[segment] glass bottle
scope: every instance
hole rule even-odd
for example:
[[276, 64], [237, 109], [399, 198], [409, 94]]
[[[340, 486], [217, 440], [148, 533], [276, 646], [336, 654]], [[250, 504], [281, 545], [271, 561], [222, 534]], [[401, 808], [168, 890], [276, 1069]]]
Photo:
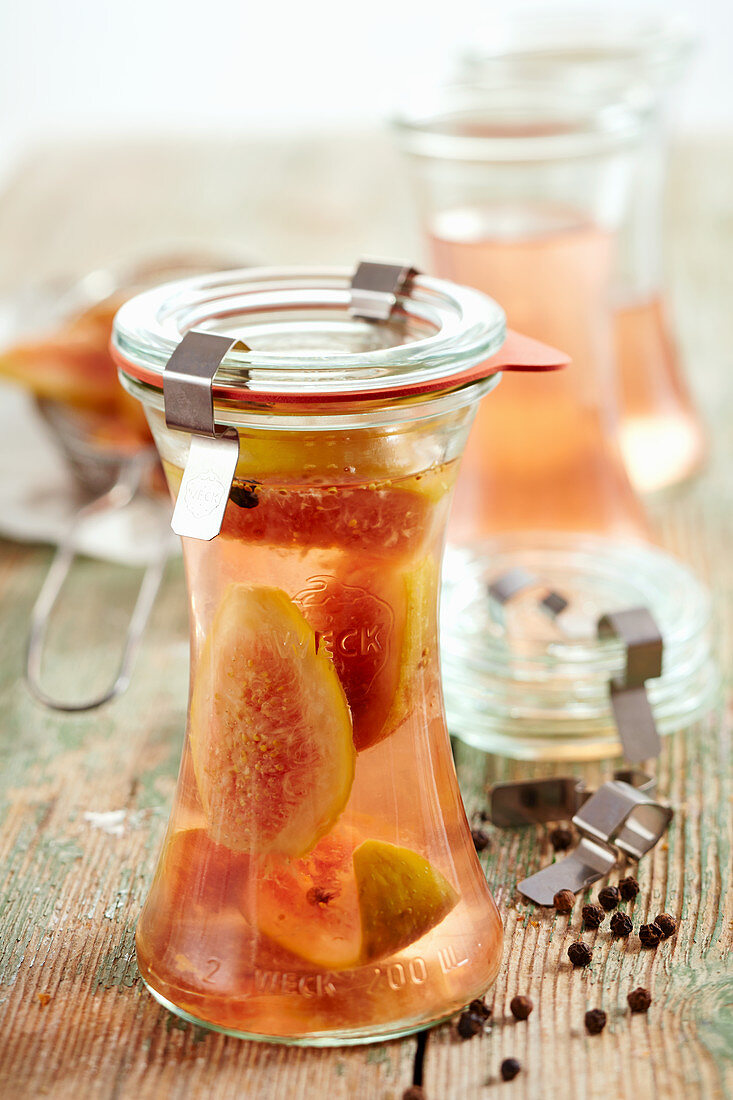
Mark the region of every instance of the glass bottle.
[[478, 399], [496, 384], [489, 359], [504, 342], [504, 313], [482, 294], [433, 279], [413, 277], [386, 321], [365, 320], [351, 314], [349, 276], [341, 271], [249, 271], [177, 283], [131, 300], [115, 318], [114, 348], [124, 384], [144, 405], [174, 498], [190, 453], [191, 435], [167, 426], [162, 389], [164, 365], [189, 328], [238, 337], [247, 347], [226, 354], [213, 389], [216, 423], [237, 431], [239, 455], [220, 531], [211, 541], [183, 538], [191, 627], [191, 683], [187, 734], [170, 826], [137, 930], [138, 961], [144, 980], [158, 1001], [185, 1018], [239, 1036], [302, 1044], [335, 1045], [399, 1036], [448, 1016], [493, 983], [501, 959], [502, 927], [474, 848], [458, 789], [444, 718], [436, 630], [438, 584], [445, 526], [458, 463]]
[[397, 121], [399, 137], [409, 159], [433, 264], [438, 274], [476, 287], [502, 301], [509, 324], [565, 350], [573, 360], [566, 372], [531, 380], [518, 373], [506, 379], [493, 401], [482, 404], [467, 447], [451, 519], [450, 540], [463, 544], [497, 532], [535, 529], [647, 538], [649, 531], [644, 512], [631, 487], [619, 445], [618, 402], [612, 343], [611, 285], [615, 258], [615, 235], [627, 209], [633, 173], [633, 154], [642, 126], [639, 113], [621, 104], [600, 107], [545, 80], [524, 80], [500, 72], [474, 86], [445, 88], [435, 102], [423, 101]]
[[620, 442], [632, 483], [641, 494], [665, 489], [697, 473], [706, 456], [705, 430], [688, 388], [668, 320], [662, 287], [662, 217], [672, 90], [688, 61], [694, 43], [689, 28], [679, 15], [603, 8], [590, 11], [586, 8], [553, 7], [507, 14], [490, 28], [490, 34], [464, 55], [457, 77], [478, 85], [502, 77], [564, 89], [602, 109], [621, 102], [637, 114], [641, 126], [631, 152], [631, 188], [615, 235], [616, 245], [612, 287], [613, 335], [620, 404]]

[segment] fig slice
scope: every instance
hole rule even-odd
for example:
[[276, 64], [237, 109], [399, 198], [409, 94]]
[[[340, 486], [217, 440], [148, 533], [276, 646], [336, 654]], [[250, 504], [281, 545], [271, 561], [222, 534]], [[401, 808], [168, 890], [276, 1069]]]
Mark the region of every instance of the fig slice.
[[316, 634], [288, 595], [280, 589], [233, 584], [226, 588], [197, 662], [191, 706], [190, 743], [196, 779], [212, 840], [234, 850], [256, 854], [276, 852], [295, 857], [305, 855], [333, 826], [348, 801], [354, 777], [355, 757], [350, 710], [333, 664], [327, 654], [317, 651]]

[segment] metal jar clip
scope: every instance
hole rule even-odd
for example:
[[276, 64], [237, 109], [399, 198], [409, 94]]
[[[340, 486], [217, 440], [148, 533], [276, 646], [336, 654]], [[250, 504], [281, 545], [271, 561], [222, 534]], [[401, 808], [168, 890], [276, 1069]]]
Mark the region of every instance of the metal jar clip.
[[490, 803], [490, 818], [495, 825], [505, 827], [571, 818], [582, 837], [572, 854], [518, 883], [518, 890], [533, 902], [542, 905], [552, 905], [555, 894], [564, 888], [578, 893], [608, 873], [616, 864], [619, 851], [637, 861], [657, 843], [666, 830], [673, 815], [672, 809], [652, 799], [656, 784], [652, 777], [637, 771], [614, 772], [614, 779], [603, 784], [594, 792], [587, 791], [582, 780], [564, 777], [500, 784], [492, 789]]
[[217, 426], [214, 419], [213, 398], [213, 380], [217, 369], [228, 352], [237, 344], [248, 350], [238, 339], [192, 330], [186, 334], [166, 365], [163, 377], [163, 390], [166, 424], [170, 428], [191, 433], [190, 449], [171, 522], [172, 529], [178, 535], [211, 541], [220, 531], [239, 455], [239, 438], [236, 429]]
[[626, 662], [624, 675], [611, 679], [609, 687], [611, 707], [626, 758], [634, 764], [658, 756], [661, 750], [660, 739], [646, 689], [646, 680], [661, 676], [663, 645], [662, 635], [651, 613], [643, 606], [604, 615], [598, 621], [598, 638], [616, 637], [625, 644]]
[[351, 316], [360, 318], [385, 321], [389, 319], [396, 305], [397, 297], [403, 290], [408, 280], [418, 273], [416, 269], [408, 265], [403, 265], [373, 261], [360, 261], [351, 280]]
[[[493, 581], [489, 586], [489, 595], [503, 606], [522, 592], [534, 587], [543, 587], [539, 577], [519, 566], [508, 570]], [[547, 588], [538, 602], [540, 609], [554, 618], [561, 614], [568, 606], [568, 601], [559, 593]]]

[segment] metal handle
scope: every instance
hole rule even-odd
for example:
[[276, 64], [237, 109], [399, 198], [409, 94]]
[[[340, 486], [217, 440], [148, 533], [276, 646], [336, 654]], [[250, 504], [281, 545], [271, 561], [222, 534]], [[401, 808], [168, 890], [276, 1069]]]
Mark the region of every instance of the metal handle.
[[91, 517], [118, 511], [130, 504], [139, 491], [143, 475], [155, 459], [155, 452], [150, 448], [124, 464], [116, 482], [108, 491], [79, 510], [57, 550], [31, 613], [25, 672], [27, 684], [35, 698], [48, 707], [60, 711], [73, 713], [95, 709], [124, 692], [129, 684], [132, 670], [148, 619], [156, 597], [173, 543], [168, 537], [162, 541], [158, 555], [145, 571], [129, 623], [117, 676], [111, 686], [98, 697], [70, 704], [54, 698], [41, 687], [42, 660], [49, 621], [77, 552], [75, 536], [80, 525]]

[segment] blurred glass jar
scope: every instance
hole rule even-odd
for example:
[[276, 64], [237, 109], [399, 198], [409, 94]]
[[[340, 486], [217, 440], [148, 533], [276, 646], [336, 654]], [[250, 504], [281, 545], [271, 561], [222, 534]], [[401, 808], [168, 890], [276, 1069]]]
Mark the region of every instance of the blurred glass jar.
[[646, 122], [643, 113], [622, 103], [600, 106], [549, 81], [517, 79], [497, 73], [489, 83], [448, 88], [398, 121], [397, 127], [412, 168], [434, 267], [443, 276], [478, 288], [502, 301], [510, 325], [566, 351], [573, 363], [561, 376], [538, 378], [531, 387], [521, 375], [504, 378], [493, 402], [481, 405], [465, 454], [452, 514], [450, 539], [463, 544], [500, 531], [555, 530], [648, 538], [644, 513], [631, 487], [619, 445], [617, 385], [613, 357], [611, 296], [615, 235], [628, 210], [635, 152]]
[[[620, 388], [614, 333], [618, 328], [618, 286], [626, 267], [635, 273], [634, 292], [653, 287], [659, 237], [637, 207], [642, 149], [657, 124], [657, 104], [651, 94], [611, 93], [590, 59], [588, 83], [559, 78], [557, 70], [488, 63], [471, 83], [446, 87], [415, 105], [395, 122], [399, 138], [408, 157], [434, 269], [445, 277], [477, 288], [502, 301], [510, 326], [563, 349], [573, 360], [565, 371], [528, 381], [519, 374], [504, 377], [490, 401], [481, 403], [465, 453], [451, 513], [441, 609], [441, 652], [450, 733], [476, 747], [525, 759], [588, 759], [618, 752], [617, 725], [609, 703], [609, 641], [598, 638], [598, 619], [611, 611], [645, 606], [660, 626], [665, 645], [665, 672], [651, 693], [659, 730], [670, 732], [708, 707], [716, 680], [711, 661], [707, 596], [688, 571], [652, 547], [645, 512], [632, 486], [621, 445]], [[659, 437], [640, 461], [646, 487], [661, 475], [674, 481], [685, 443]], [[503, 602], [491, 590], [517, 568], [529, 578], [528, 586]], [[667, 360], [652, 370], [633, 368], [651, 385], [668, 386], [672, 371]], [[563, 610], [545, 614], [540, 595], [560, 595]], [[645, 263], [622, 263], [637, 248]], [[629, 237], [634, 217], [642, 227]]]
[[639, 132], [631, 153], [631, 187], [616, 233], [612, 291], [614, 310], [613, 329], [620, 403], [620, 442], [633, 486], [644, 494], [669, 487], [699, 472], [706, 455], [705, 431], [686, 383], [669, 325], [662, 290], [662, 218], [673, 88], [689, 60], [695, 42], [688, 26], [679, 16], [633, 12], [627, 9], [546, 8], [508, 15], [492, 28], [485, 44], [475, 45], [465, 53], [458, 67], [457, 80], [489, 88], [499, 79], [542, 84], [568, 92], [599, 109], [624, 102], [639, 117]]

